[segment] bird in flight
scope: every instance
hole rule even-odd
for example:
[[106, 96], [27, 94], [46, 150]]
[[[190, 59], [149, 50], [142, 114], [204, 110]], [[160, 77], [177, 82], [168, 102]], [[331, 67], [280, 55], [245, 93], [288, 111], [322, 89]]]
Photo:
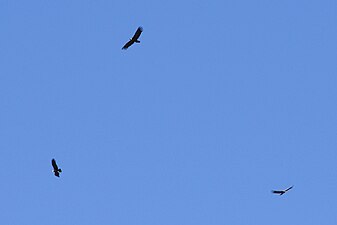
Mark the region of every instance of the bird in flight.
[[143, 30], [143, 28], [142, 27], [138, 27], [138, 28], [133, 37], [131, 38], [130, 39], [122, 48], [124, 50], [128, 49], [129, 47], [135, 43], [140, 43], [140, 41], [138, 39], [140, 36]]
[[284, 190], [272, 190], [272, 193], [282, 195], [286, 193], [288, 191], [294, 187], [295, 186], [292, 186]]
[[56, 163], [55, 159], [52, 159], [53, 172], [55, 176], [59, 177], [60, 172], [61, 172], [63, 171], [59, 168], [58, 167]]

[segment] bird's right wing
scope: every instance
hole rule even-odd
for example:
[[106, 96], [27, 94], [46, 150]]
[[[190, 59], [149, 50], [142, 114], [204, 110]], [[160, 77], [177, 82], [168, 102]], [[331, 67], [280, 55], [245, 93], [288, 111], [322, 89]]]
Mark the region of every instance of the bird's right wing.
[[134, 42], [135, 41], [131, 40], [127, 42], [122, 48], [124, 50], [125, 50], [131, 46]]

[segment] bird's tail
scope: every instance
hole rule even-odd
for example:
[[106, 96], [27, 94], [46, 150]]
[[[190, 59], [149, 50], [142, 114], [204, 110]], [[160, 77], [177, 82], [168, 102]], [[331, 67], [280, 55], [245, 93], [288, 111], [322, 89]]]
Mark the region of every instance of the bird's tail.
[[140, 43], [140, 41], [138, 40], [134, 41], [137, 43]]

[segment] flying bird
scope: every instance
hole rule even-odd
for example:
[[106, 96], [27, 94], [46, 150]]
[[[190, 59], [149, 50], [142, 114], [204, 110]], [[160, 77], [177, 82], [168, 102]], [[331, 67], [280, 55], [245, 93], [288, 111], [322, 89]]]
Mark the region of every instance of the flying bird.
[[135, 43], [140, 43], [140, 41], [138, 39], [140, 36], [143, 30], [143, 28], [142, 27], [138, 27], [138, 28], [133, 37], [131, 38], [130, 39], [123, 47], [122, 49], [125, 50], [129, 48], [129, 47]]
[[63, 171], [59, 168], [58, 167], [56, 163], [55, 159], [52, 159], [53, 172], [55, 176], [59, 177], [59, 173]]
[[272, 193], [282, 195], [286, 193], [288, 191], [294, 187], [295, 186], [292, 186], [284, 190], [272, 190]]

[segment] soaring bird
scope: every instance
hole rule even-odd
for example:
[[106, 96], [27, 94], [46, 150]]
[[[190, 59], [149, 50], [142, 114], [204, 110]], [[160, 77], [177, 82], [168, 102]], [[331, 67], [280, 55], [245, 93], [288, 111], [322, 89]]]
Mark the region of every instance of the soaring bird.
[[59, 168], [58, 167], [56, 163], [55, 159], [52, 159], [53, 172], [55, 176], [59, 177], [59, 173], [63, 171]]
[[282, 195], [286, 193], [288, 191], [294, 187], [295, 186], [292, 186], [284, 190], [272, 190], [272, 193]]
[[125, 50], [135, 43], [140, 43], [140, 41], [138, 39], [140, 36], [143, 30], [143, 28], [142, 27], [138, 27], [138, 28], [133, 37], [131, 38], [130, 39], [123, 47], [122, 49]]

